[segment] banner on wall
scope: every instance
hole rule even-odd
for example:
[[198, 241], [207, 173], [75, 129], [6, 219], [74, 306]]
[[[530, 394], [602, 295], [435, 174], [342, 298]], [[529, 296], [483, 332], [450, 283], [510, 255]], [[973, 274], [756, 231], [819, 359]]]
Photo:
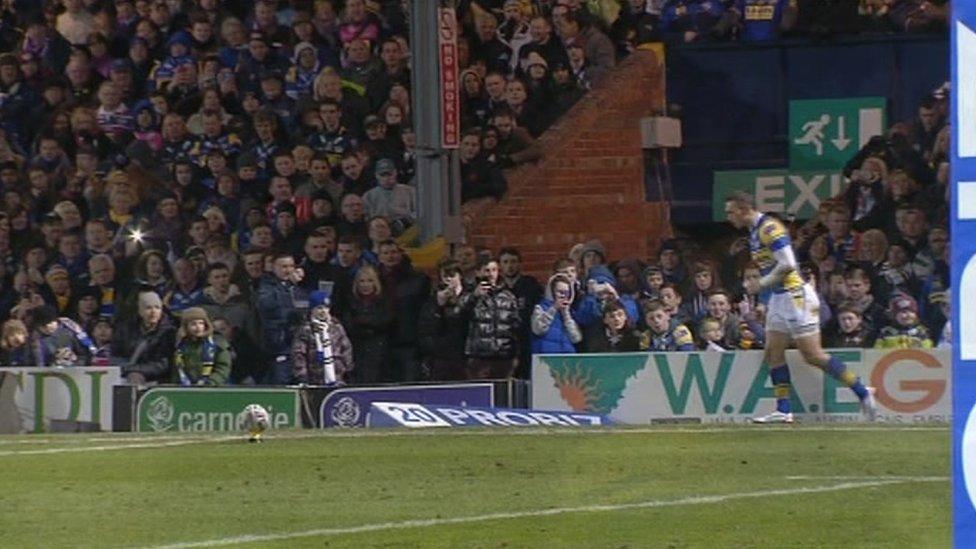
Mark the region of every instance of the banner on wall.
[[120, 383], [120, 369], [116, 367], [88, 367], [54, 368], [26, 367], [22, 368], [0, 368], [4, 382], [13, 384], [13, 391], [3, 391], [4, 395], [10, 394], [23, 432], [44, 432], [53, 420], [83, 421], [100, 424], [102, 430], [112, 430], [113, 386]]
[[817, 216], [820, 203], [845, 191], [846, 185], [842, 172], [829, 170], [815, 171], [797, 171], [785, 169], [762, 169], [760, 170], [741, 170], [715, 171], [713, 175], [712, 202], [712, 220], [720, 222], [725, 222], [725, 197], [736, 191], [744, 191], [753, 195], [756, 200], [757, 208], [761, 211], [781, 214], [785, 217], [794, 216], [800, 219], [809, 219]]
[[[744, 423], [773, 409], [775, 399], [761, 350], [732, 352], [642, 353], [591, 355], [536, 355], [533, 359], [532, 382], [532, 407], [538, 409], [600, 413], [622, 423], [641, 424], [678, 418], [696, 418], [709, 423]], [[881, 420], [894, 423], [951, 422], [950, 353], [946, 350], [902, 350], [844, 349], [830, 351], [869, 384], [875, 386]], [[850, 390], [818, 370], [803, 363], [795, 350], [787, 353], [794, 389], [794, 410], [805, 422], [840, 422], [861, 420], [859, 403]]]
[[319, 426], [324, 427], [364, 427], [371, 405], [375, 401], [410, 403], [428, 405], [444, 405], [490, 407], [494, 405], [494, 386], [490, 383], [471, 384], [425, 385], [380, 387], [349, 387], [337, 389], [328, 394], [322, 402], [319, 412]]
[[243, 430], [243, 417], [241, 413], [249, 404], [259, 404], [268, 410], [270, 429], [301, 428], [298, 390], [293, 389], [178, 387], [158, 387], [151, 389], [141, 396], [136, 409], [137, 430], [143, 432], [234, 432]]

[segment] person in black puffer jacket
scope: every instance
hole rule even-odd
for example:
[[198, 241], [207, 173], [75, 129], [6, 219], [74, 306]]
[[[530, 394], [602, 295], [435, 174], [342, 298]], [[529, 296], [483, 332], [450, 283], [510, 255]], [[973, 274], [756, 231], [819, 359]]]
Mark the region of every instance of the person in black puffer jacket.
[[479, 263], [479, 273], [476, 286], [461, 297], [461, 307], [467, 319], [468, 330], [465, 348], [465, 354], [467, 358], [467, 379], [493, 379], [508, 378], [512, 376], [517, 365], [518, 344], [517, 335], [520, 324], [518, 301], [511, 291], [499, 285], [499, 265], [496, 259], [484, 258]]

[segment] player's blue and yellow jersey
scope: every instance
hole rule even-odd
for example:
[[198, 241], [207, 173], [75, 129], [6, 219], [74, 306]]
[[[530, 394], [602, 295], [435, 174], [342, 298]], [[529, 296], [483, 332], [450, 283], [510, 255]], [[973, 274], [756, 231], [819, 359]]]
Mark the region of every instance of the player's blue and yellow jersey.
[[[752, 258], [758, 265], [762, 276], [769, 274], [775, 266], [776, 262], [774, 252], [783, 248], [791, 246], [791, 240], [785, 226], [779, 220], [762, 213], [751, 230], [749, 241]], [[785, 275], [780, 282], [765, 291], [762, 297], [764, 302], [768, 296], [767, 292], [776, 293], [786, 291], [794, 293], [802, 289], [803, 281], [799, 273], [795, 269]]]

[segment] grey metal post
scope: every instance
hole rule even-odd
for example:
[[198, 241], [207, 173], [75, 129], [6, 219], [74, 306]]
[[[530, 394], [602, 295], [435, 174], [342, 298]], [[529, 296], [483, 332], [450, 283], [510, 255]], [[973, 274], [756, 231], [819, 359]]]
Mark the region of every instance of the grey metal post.
[[450, 242], [457, 242], [461, 239], [459, 216], [460, 202], [458, 162], [456, 152], [442, 147], [441, 136], [442, 115], [440, 109], [441, 83], [438, 26], [439, 9], [443, 3], [446, 7], [454, 7], [454, 0], [411, 0], [411, 10], [412, 110], [417, 140], [416, 153], [416, 176], [421, 237], [423, 243], [442, 235]]

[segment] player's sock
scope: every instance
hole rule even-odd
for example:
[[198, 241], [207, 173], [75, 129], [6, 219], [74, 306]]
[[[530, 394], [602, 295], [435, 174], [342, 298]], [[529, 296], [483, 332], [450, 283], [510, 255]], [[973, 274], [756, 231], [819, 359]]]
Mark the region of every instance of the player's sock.
[[791, 413], [790, 393], [791, 389], [791, 384], [789, 368], [785, 363], [781, 365], [771, 367], [770, 372], [770, 378], [774, 387], [774, 394], [777, 404], [777, 411], [784, 413]]
[[827, 373], [847, 386], [855, 393], [861, 401], [868, 395], [868, 391], [857, 375], [847, 369], [846, 365], [842, 361], [835, 357], [831, 356], [826, 368]]

